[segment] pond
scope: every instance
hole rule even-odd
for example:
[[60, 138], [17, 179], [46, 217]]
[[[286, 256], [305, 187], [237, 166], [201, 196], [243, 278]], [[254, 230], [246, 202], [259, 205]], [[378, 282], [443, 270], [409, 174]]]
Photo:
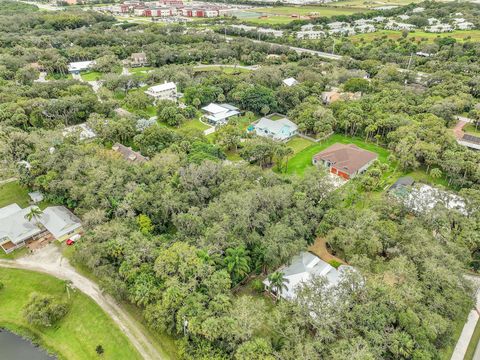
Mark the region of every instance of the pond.
[[0, 345], [1, 353], [0, 358], [3, 360], [51, 360], [55, 359], [55, 357], [48, 355], [46, 351], [38, 347], [29, 341], [15, 334], [5, 330], [0, 329]]

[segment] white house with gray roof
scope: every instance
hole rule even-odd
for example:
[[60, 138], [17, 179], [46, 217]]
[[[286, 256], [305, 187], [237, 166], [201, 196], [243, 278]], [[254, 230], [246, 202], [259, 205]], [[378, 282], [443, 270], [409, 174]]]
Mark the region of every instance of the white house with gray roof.
[[[287, 281], [285, 284], [287, 288], [281, 290], [280, 294], [273, 294], [288, 300], [296, 298], [298, 289], [303, 285], [307, 285], [314, 277], [322, 276], [327, 279], [329, 288], [330, 287], [337, 285], [348, 271], [356, 271], [350, 266], [346, 265], [342, 265], [337, 269], [310, 252], [303, 252], [292, 259], [291, 264], [279, 270]], [[268, 290], [271, 282], [267, 279], [262, 282]]]
[[237, 116], [241, 113], [238, 108], [232, 105], [224, 103], [222, 104], [211, 103], [201, 109], [206, 113], [202, 116], [210, 123], [214, 125], [222, 125], [226, 124], [231, 117]]
[[36, 206], [30, 206], [22, 209], [19, 205], [14, 203], [0, 209], [0, 247], [7, 253], [11, 252], [18, 248], [23, 247], [31, 241], [39, 238], [45, 235], [51, 234], [57, 240], [62, 241], [82, 231], [82, 225], [79, 218], [77, 217], [66, 208], [62, 206], [56, 206], [48, 207], [40, 213], [37, 219], [28, 220], [28, 215], [32, 209], [40, 209]]
[[256, 135], [264, 137], [268, 137], [274, 140], [282, 141], [286, 141], [298, 133], [298, 126], [294, 123], [285, 117], [277, 120], [273, 120], [267, 117], [262, 117], [254, 126]]

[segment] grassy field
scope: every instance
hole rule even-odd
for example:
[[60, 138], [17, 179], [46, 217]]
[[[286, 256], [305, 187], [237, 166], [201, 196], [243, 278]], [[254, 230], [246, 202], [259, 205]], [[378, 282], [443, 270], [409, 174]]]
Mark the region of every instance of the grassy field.
[[[114, 323], [101, 308], [88, 297], [79, 291], [72, 292], [69, 301], [65, 288], [65, 282], [47, 275], [28, 271], [9, 269], [1, 269], [0, 274], [0, 279], [5, 285], [4, 289], [0, 291], [0, 296], [2, 307], [0, 314], [0, 326], [31, 338], [45, 348], [58, 354], [60, 359], [78, 360], [99, 358], [94, 349], [101, 344], [105, 351], [102, 357], [104, 359], [141, 359], [141, 357]], [[60, 297], [70, 303], [69, 313], [52, 328], [40, 328], [34, 327], [25, 321], [22, 315], [22, 310], [29, 298], [31, 291]]]
[[[0, 208], [9, 205], [13, 203], [17, 203], [22, 209], [30, 205], [30, 199], [28, 195], [28, 190], [20, 185], [18, 181], [14, 181], [6, 184], [0, 185]], [[42, 209], [43, 209], [50, 205], [47, 201], [43, 201], [37, 205]]]
[[296, 136], [290, 140], [285, 144], [294, 150], [294, 154], [296, 154], [315, 143], [313, 143], [313, 142], [303, 138]]
[[317, 153], [336, 143], [341, 143], [345, 144], [352, 143], [364, 149], [377, 153], [379, 161], [384, 163], [388, 163], [387, 159], [390, 153], [387, 149], [381, 147], [371, 143], [367, 143], [359, 138], [353, 138], [338, 134], [334, 134], [325, 140], [311, 145], [305, 148], [293, 157], [289, 162], [287, 174], [297, 174], [302, 175], [307, 168], [312, 166], [312, 157]]
[[17, 180], [6, 184], [0, 185], [0, 207], [4, 207], [13, 203], [17, 203], [20, 207], [24, 208], [29, 205], [29, 201], [28, 190], [20, 186]]
[[364, 11], [366, 10], [352, 7], [322, 6], [280, 6], [276, 7], [272, 7], [256, 8], [238, 12], [233, 15], [237, 16], [240, 19], [259, 24], [285, 24], [297, 19], [307, 18], [311, 15], [325, 17], [329, 17], [337, 15], [348, 15]]
[[[413, 31], [408, 34], [407, 39], [413, 38], [417, 41], [422, 41], [420, 40], [425, 39], [429, 42], [433, 42], [436, 38], [441, 37], [451, 37], [457, 39], [458, 41], [462, 41], [466, 40], [470, 37], [471, 39], [476, 41], [480, 40], [480, 30], [458, 30], [448, 33], [429, 33], [422, 31]], [[393, 30], [382, 30], [376, 32], [361, 34], [354, 35], [348, 38], [354, 42], [357, 42], [363, 40], [367, 42], [370, 42], [376, 39], [379, 39], [385, 36], [389, 38], [394, 40], [402, 38], [402, 32]]]
[[84, 81], [96, 81], [102, 78], [104, 74], [96, 71], [87, 71], [89, 72], [85, 72], [81, 73], [81, 76]]

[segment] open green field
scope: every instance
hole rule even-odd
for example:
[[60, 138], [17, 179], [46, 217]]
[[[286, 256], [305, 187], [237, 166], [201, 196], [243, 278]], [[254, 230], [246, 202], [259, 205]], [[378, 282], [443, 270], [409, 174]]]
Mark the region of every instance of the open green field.
[[[28, 271], [2, 268], [0, 272], [0, 280], [5, 286], [0, 292], [0, 300], [2, 307], [0, 314], [0, 326], [26, 336], [37, 342], [43, 347], [57, 354], [59, 359], [80, 360], [98, 359], [95, 348], [101, 344], [105, 351], [101, 358], [106, 359], [141, 359], [141, 357], [111, 319], [102, 310], [99, 306], [88, 297], [79, 291], [70, 292], [71, 296], [69, 300], [65, 288], [65, 282], [47, 275]], [[38, 328], [31, 325], [24, 320], [22, 310], [32, 292], [60, 297], [70, 304], [69, 311], [65, 317], [52, 327], [48, 328]]]
[[365, 9], [345, 7], [321, 6], [280, 6], [276, 7], [271, 7], [255, 8], [239, 12], [232, 14], [242, 20], [260, 24], [285, 24], [297, 19], [307, 19], [311, 16], [329, 17], [337, 15], [350, 15], [356, 13], [365, 11]]
[[87, 72], [83, 72], [82, 71], [81, 76], [84, 81], [96, 81], [102, 78], [104, 74], [96, 71], [89, 71]]
[[[464, 41], [470, 38], [473, 40], [478, 41], [480, 40], [480, 30], [458, 30], [448, 33], [430, 33], [422, 31], [413, 31], [408, 33], [407, 39], [413, 38], [417, 41], [422, 41], [420, 40], [425, 39], [429, 42], [433, 42], [437, 38], [446, 37], [450, 37], [454, 38], [459, 41]], [[362, 34], [353, 35], [348, 38], [354, 42], [363, 40], [367, 42], [370, 42], [376, 39], [379, 39], [386, 36], [390, 39], [396, 40], [402, 38], [402, 32], [393, 30], [383, 30], [375, 32]]]
[[295, 174], [302, 175], [307, 168], [312, 166], [312, 157], [317, 153], [336, 143], [340, 143], [347, 144], [352, 143], [364, 149], [377, 153], [379, 162], [388, 163], [387, 159], [390, 153], [387, 149], [381, 147], [371, 143], [367, 143], [359, 138], [353, 138], [338, 134], [333, 134], [332, 136], [320, 142], [311, 145], [305, 148], [293, 157], [290, 159], [287, 172], [289, 174]]

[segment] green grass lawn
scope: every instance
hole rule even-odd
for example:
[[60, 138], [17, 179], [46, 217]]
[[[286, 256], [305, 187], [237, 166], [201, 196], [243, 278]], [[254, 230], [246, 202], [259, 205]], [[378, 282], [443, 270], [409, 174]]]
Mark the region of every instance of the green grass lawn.
[[[104, 359], [142, 359], [125, 336], [110, 318], [96, 303], [84, 294], [78, 291], [72, 292], [69, 301], [65, 289], [65, 282], [47, 275], [28, 271], [2, 268], [0, 272], [0, 280], [6, 286], [0, 292], [0, 300], [3, 308], [0, 314], [0, 326], [31, 338], [45, 348], [59, 355], [59, 359], [80, 360], [98, 359], [95, 349], [97, 345], [102, 345], [105, 351], [102, 357]], [[70, 303], [69, 313], [52, 328], [38, 328], [31, 325], [24, 320], [22, 310], [32, 292], [36, 292], [51, 295], [62, 298]]]
[[203, 131], [209, 128], [209, 126], [201, 122], [197, 119], [191, 119], [193, 120], [189, 120], [184, 123], [180, 125], [179, 129], [195, 129]]
[[47, 73], [46, 80], [69, 80], [73, 79], [72, 75], [70, 73], [68, 74], [63, 75], [58, 73]]
[[478, 127], [476, 128], [473, 124], [469, 123], [463, 129], [466, 133], [478, 136], [480, 136], [480, 127]]
[[[6, 184], [0, 185], [0, 208], [9, 205], [13, 203], [17, 203], [22, 209], [30, 205], [30, 199], [28, 195], [29, 190], [21, 186], [18, 181], [14, 181]], [[45, 200], [37, 204], [42, 210], [51, 205], [50, 203]]]
[[[433, 42], [436, 38], [441, 37], [451, 37], [456, 39], [461, 42], [469, 37], [475, 41], [480, 41], [480, 30], [457, 30], [449, 33], [429, 33], [422, 31], [413, 31], [408, 33], [407, 39], [413, 38], [418, 41], [425, 39], [429, 42]], [[353, 42], [357, 42], [363, 39], [364, 41], [369, 42], [386, 36], [390, 39], [400, 39], [402, 36], [402, 32], [393, 30], [382, 30], [376, 32], [361, 34], [354, 35], [349, 37]]]
[[84, 81], [96, 81], [102, 78], [104, 74], [96, 71], [89, 71], [87, 72], [83, 72], [82, 71], [81, 76]]
[[4, 207], [13, 203], [17, 203], [20, 207], [24, 208], [28, 206], [30, 198], [29, 199], [28, 193], [29, 191], [21, 186], [18, 181], [14, 181], [6, 184], [0, 185], [0, 207]]
[[286, 145], [292, 148], [294, 152], [294, 154], [296, 154], [315, 143], [311, 141], [297, 136], [287, 142]]
[[390, 153], [387, 149], [383, 148], [372, 143], [367, 143], [361, 139], [349, 137], [339, 134], [334, 134], [326, 139], [317, 143], [315, 143], [305, 148], [290, 159], [287, 172], [289, 174], [295, 174], [302, 175], [306, 168], [313, 166], [312, 163], [312, 157], [317, 153], [336, 143], [341, 143], [345, 144], [352, 143], [364, 149], [377, 153], [379, 161], [384, 163], [388, 163], [387, 159]]
[[131, 74], [146, 74], [146, 72], [156, 69], [153, 67], [136, 67], [134, 68], [130, 68], [128, 69]]

